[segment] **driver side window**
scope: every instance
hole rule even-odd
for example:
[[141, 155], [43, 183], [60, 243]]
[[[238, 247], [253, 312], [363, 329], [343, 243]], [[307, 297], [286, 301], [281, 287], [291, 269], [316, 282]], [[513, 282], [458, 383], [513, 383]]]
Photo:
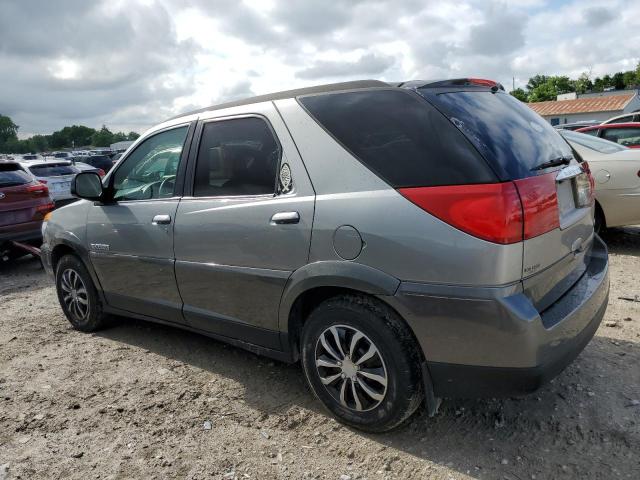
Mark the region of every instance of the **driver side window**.
[[188, 125], [159, 133], [145, 140], [127, 157], [114, 174], [113, 181], [113, 200], [141, 200], [173, 197], [178, 166], [188, 129]]

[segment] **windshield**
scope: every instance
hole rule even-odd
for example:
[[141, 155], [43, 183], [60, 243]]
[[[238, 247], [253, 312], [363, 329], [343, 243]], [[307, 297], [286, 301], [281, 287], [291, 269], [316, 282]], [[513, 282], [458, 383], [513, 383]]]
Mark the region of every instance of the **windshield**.
[[628, 148], [616, 143], [593, 136], [571, 131], [562, 131], [561, 135], [567, 140], [603, 154], [608, 154], [626, 150]]
[[0, 187], [8, 187], [22, 185], [29, 183], [32, 181], [31, 177], [17, 165], [13, 164], [0, 164]]
[[428, 88], [419, 88], [418, 92], [442, 111], [461, 132], [465, 135], [490, 163], [502, 180], [511, 180], [529, 177], [545, 171], [532, 171], [533, 168], [545, 162], [563, 157], [574, 158], [571, 149], [554, 128], [526, 105], [506, 93], [484, 90], [437, 93]]
[[38, 165], [29, 167], [30, 171], [37, 177], [52, 177], [68, 175], [72, 175], [78, 172], [71, 165], [61, 164], [47, 164], [45, 165]]

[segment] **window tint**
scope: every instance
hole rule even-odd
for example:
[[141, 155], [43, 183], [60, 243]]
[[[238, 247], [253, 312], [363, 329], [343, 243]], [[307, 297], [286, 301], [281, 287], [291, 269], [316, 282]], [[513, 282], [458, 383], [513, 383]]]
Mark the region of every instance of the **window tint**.
[[624, 123], [633, 121], [633, 115], [628, 115], [630, 116], [626, 116], [619, 118], [617, 118], [603, 123], [606, 123], [604, 124], [615, 123]]
[[602, 137], [610, 141], [612, 141], [624, 146], [640, 146], [640, 128], [615, 128], [613, 129], [607, 129], [602, 132]]
[[139, 200], [144, 199], [167, 198], [174, 196], [175, 180], [182, 151], [188, 128], [184, 126], [156, 134], [141, 143], [122, 163], [113, 176], [113, 195], [115, 200]]
[[271, 194], [275, 192], [276, 173], [280, 157], [279, 146], [266, 122], [260, 118], [252, 117], [205, 123], [203, 130], [198, 155], [194, 188], [194, 196], [226, 196]]
[[32, 182], [32, 178], [19, 166], [15, 164], [4, 164], [0, 163], [0, 187], [8, 187], [22, 185]]
[[428, 88], [421, 88], [417, 90], [448, 116], [451, 120], [481, 152], [500, 174], [503, 180], [514, 180], [528, 177], [539, 173], [531, 169], [542, 163], [561, 157], [573, 157], [572, 152], [569, 146], [552, 126], [525, 104], [510, 95], [500, 91], [494, 93], [488, 90], [464, 91], [437, 94]]
[[599, 129], [593, 129], [591, 130], [584, 131], [582, 132], [578, 132], [581, 133], [593, 136], [598, 136]]
[[347, 149], [366, 166], [395, 188], [419, 186], [428, 186], [495, 182], [497, 180], [486, 163], [459, 131], [441, 114], [428, 103], [411, 93], [404, 91], [376, 90], [322, 95], [304, 97], [300, 101], [313, 117]]
[[30, 172], [37, 177], [52, 177], [70, 175], [77, 173], [77, 170], [73, 166], [65, 164], [47, 164], [45, 165], [38, 165], [29, 167]]

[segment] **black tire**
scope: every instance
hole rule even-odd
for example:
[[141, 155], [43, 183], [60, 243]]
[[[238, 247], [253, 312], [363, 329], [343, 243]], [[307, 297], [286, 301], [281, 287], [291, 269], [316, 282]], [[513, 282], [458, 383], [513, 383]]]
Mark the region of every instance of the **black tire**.
[[[380, 302], [365, 296], [343, 295], [324, 300], [310, 315], [304, 325], [301, 341], [301, 358], [307, 380], [312, 390], [317, 397], [339, 421], [356, 428], [370, 432], [384, 432], [397, 427], [412, 415], [421, 403], [423, 396], [423, 387], [421, 377], [421, 357], [415, 341], [407, 325], [389, 308]], [[321, 336], [329, 335], [323, 339], [338, 357], [342, 356], [333, 335], [337, 330], [345, 360], [340, 367], [333, 366], [329, 367], [317, 366], [317, 359], [323, 364], [334, 361], [322, 341]], [[371, 343], [378, 353], [357, 366], [358, 360], [367, 356], [362, 352], [369, 351]], [[386, 377], [386, 388], [383, 382], [371, 380], [370, 373], [377, 373], [378, 378]], [[326, 382], [337, 374], [338, 378], [325, 386], [322, 377]], [[370, 397], [366, 390], [374, 393], [378, 398]], [[357, 336], [354, 348], [350, 342]]]
[[85, 332], [92, 332], [101, 328], [105, 325], [107, 317], [102, 311], [102, 307], [95, 287], [90, 275], [82, 261], [74, 255], [65, 255], [59, 261], [56, 270], [56, 288], [59, 301], [65, 315], [75, 329]]

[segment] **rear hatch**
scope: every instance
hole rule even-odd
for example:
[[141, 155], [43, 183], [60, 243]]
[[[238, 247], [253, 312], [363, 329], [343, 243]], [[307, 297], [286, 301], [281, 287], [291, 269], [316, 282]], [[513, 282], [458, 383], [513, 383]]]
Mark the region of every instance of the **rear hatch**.
[[50, 210], [53, 206], [49, 197], [47, 187], [34, 181], [32, 177], [18, 165], [13, 163], [0, 163], [0, 227], [30, 222], [35, 220], [42, 219], [43, 212]]
[[68, 162], [48, 162], [42, 164], [32, 165], [28, 167], [33, 175], [37, 177], [39, 181], [46, 184], [49, 188], [52, 198], [56, 199], [71, 198], [70, 187], [71, 183], [78, 170]]
[[507, 182], [515, 185], [522, 204], [523, 234], [523, 254], [522, 275], [525, 291], [541, 312], [561, 297], [584, 273], [593, 241], [592, 180], [587, 167], [566, 142], [550, 125], [523, 103], [505, 93], [499, 85], [488, 80], [471, 80], [435, 83], [416, 88], [417, 92], [444, 114], [466, 137], [487, 161], [501, 182]]

